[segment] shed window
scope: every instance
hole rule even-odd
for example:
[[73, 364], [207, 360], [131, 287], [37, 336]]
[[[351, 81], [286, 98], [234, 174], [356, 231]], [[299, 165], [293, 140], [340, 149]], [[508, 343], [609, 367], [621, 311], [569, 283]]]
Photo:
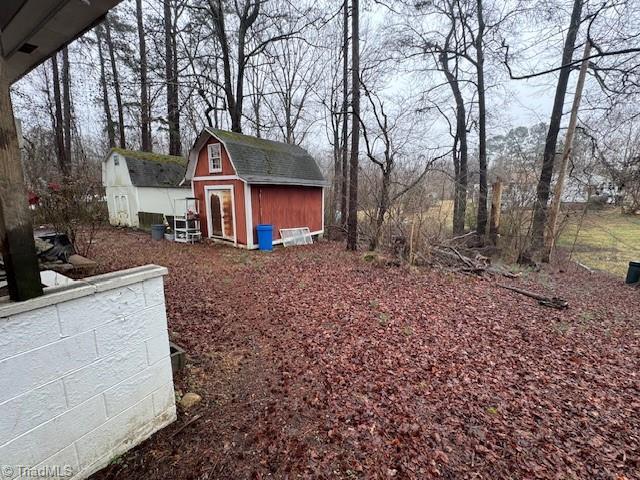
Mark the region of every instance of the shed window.
[[220, 150], [220, 146], [219, 142], [214, 144], [208, 144], [208, 150], [209, 172], [212, 173], [217, 173], [222, 171], [221, 159]]

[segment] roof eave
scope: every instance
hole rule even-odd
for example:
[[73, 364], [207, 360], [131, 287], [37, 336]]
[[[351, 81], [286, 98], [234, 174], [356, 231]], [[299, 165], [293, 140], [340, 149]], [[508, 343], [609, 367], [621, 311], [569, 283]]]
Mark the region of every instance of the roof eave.
[[329, 182], [325, 180], [314, 180], [294, 178], [284, 177], [263, 176], [245, 175], [240, 178], [243, 178], [248, 184], [265, 185], [285, 185], [300, 186], [321, 187], [325, 187], [329, 186]]

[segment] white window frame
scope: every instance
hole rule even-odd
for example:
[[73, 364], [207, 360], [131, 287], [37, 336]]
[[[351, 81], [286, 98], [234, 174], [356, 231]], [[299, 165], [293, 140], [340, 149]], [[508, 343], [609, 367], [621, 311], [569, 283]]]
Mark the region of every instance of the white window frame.
[[[207, 145], [208, 159], [209, 173], [218, 173], [222, 172], [222, 165], [221, 150], [220, 143], [213, 143]], [[214, 167], [213, 161], [217, 159], [218, 163], [218, 167]], [[212, 151], [214, 151], [214, 148], [218, 150], [212, 155]], [[217, 157], [215, 154], [217, 152]]]

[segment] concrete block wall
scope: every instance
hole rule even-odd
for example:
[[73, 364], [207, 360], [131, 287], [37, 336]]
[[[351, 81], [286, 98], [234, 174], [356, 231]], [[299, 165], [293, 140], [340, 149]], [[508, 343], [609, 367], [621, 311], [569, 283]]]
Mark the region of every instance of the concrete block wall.
[[163, 286], [164, 268], [152, 265], [84, 279], [66, 287], [46, 289], [44, 296], [25, 302], [0, 304], [0, 479], [40, 477], [55, 478], [85, 478], [175, 419], [176, 415]]

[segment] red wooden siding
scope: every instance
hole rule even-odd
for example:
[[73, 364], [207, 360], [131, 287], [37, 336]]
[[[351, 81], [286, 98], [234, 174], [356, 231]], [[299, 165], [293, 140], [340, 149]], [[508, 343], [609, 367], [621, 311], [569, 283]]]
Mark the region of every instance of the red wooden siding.
[[200, 150], [195, 170], [195, 177], [217, 175], [236, 175], [228, 155], [223, 145], [221, 146], [222, 168], [222, 172], [212, 174], [209, 173], [208, 156], [208, 152], [207, 145], [220, 142], [214, 138], [210, 138], [206, 145]]
[[207, 207], [206, 203], [208, 200], [205, 196], [205, 186], [229, 186], [233, 185], [234, 190], [235, 218], [237, 242], [246, 246], [247, 241], [246, 228], [246, 215], [244, 203], [244, 183], [240, 180], [204, 180], [202, 181], [194, 181], [193, 186], [194, 196], [198, 199], [201, 216], [201, 227], [203, 238], [209, 237], [207, 214]]
[[255, 228], [258, 224], [274, 224], [274, 240], [280, 239], [279, 228], [309, 227], [311, 232], [322, 230], [322, 187], [267, 185], [251, 185], [252, 211], [254, 243], [257, 243]]

